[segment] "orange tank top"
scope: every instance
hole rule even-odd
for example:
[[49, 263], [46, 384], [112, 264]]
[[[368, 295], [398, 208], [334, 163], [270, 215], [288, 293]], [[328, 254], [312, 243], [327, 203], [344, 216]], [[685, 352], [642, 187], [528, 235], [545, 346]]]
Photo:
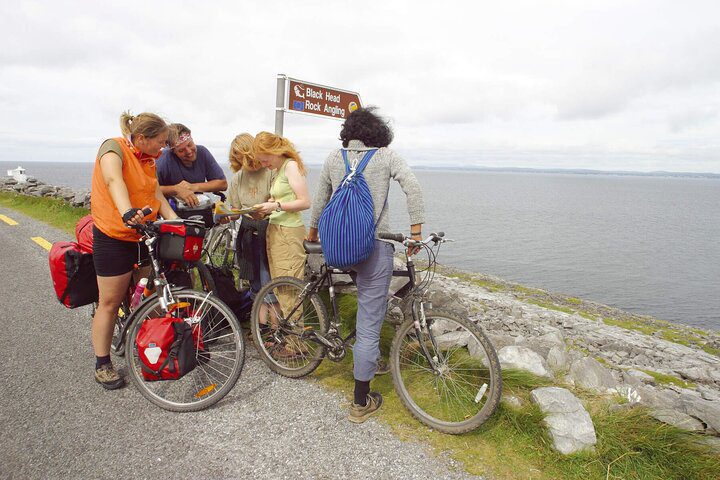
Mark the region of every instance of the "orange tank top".
[[[120, 145], [123, 153], [122, 160], [122, 175], [128, 191], [132, 207], [139, 209], [149, 204], [153, 211], [147, 218], [155, 221], [161, 203], [155, 196], [158, 183], [156, 175], [155, 157], [143, 155], [123, 137], [113, 139]], [[100, 157], [97, 156], [92, 176], [91, 197], [91, 212], [94, 222], [98, 229], [107, 235], [118, 240], [138, 242], [141, 236], [133, 229], [127, 228], [122, 221], [122, 214], [115, 205], [105, 181], [100, 165]]]

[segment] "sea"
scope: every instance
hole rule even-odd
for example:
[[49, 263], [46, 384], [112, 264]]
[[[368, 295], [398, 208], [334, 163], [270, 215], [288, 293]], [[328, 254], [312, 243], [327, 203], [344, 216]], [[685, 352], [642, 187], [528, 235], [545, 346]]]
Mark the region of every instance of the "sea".
[[[424, 190], [426, 213], [425, 233], [441, 231], [456, 242], [444, 244], [439, 256], [440, 263], [473, 272], [488, 274], [525, 285], [611, 305], [630, 312], [711, 330], [720, 330], [720, 178], [679, 176], [525, 171], [497, 171], [481, 169], [430, 169], [417, 167], [414, 171]], [[93, 163], [28, 162], [23, 165], [29, 175], [51, 184], [89, 190]], [[409, 232], [409, 222], [403, 191], [393, 182], [388, 205], [393, 229], [399, 232]], [[312, 194], [321, 166], [309, 164], [308, 181]], [[0, 174], [19, 165], [15, 163], [0, 162]], [[231, 175], [226, 163], [223, 168]]]

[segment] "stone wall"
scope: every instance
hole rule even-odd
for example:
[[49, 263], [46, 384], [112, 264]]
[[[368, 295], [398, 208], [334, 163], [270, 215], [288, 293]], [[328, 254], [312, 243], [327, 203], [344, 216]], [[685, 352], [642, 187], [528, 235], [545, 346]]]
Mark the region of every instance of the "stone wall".
[[5, 178], [0, 181], [0, 191], [4, 191], [18, 193], [30, 196], [41, 197], [51, 197], [60, 199], [66, 201], [75, 207], [90, 208], [90, 193], [87, 191], [75, 191], [68, 187], [62, 187], [54, 186], [38, 180], [29, 176], [26, 182], [19, 182], [13, 178]]

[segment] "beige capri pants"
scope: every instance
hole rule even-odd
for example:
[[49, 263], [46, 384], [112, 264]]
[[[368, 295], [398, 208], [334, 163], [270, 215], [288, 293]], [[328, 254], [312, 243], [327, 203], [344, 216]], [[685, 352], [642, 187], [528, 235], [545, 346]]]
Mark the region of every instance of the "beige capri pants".
[[[290, 276], [303, 279], [306, 257], [303, 242], [306, 235], [305, 226], [289, 227], [270, 223], [267, 230], [267, 252], [270, 274], [272, 279], [283, 276]], [[295, 303], [297, 292], [295, 291], [286, 293], [278, 289], [276, 292], [280, 308], [287, 313]]]

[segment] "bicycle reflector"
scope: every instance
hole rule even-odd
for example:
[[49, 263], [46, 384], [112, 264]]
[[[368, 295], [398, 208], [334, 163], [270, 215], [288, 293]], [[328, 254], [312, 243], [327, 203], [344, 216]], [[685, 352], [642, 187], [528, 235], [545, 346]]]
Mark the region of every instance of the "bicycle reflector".
[[206, 395], [215, 390], [217, 385], [216, 384], [212, 384], [204, 388], [199, 391], [194, 395], [196, 398], [200, 398]]

